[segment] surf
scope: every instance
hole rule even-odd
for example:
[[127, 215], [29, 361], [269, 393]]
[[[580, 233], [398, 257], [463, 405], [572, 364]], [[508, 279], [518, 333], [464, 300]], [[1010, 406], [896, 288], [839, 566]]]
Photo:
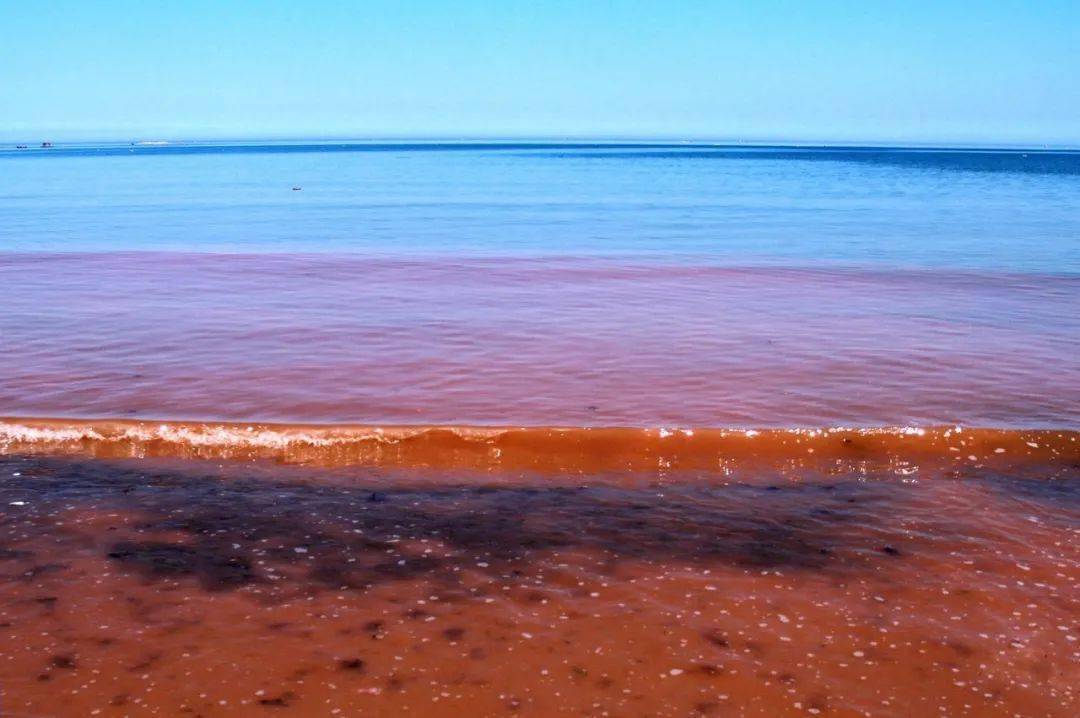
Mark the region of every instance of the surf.
[[744, 467], [778, 467], [850, 470], [860, 465], [889, 469], [900, 475], [915, 473], [922, 467], [998, 469], [1037, 464], [1068, 468], [1080, 463], [1080, 432], [1070, 429], [1009, 429], [948, 426], [839, 427], [772, 429], [661, 426], [638, 427], [328, 424], [302, 424], [9, 417], [0, 420], [0, 455], [52, 453], [102, 458], [171, 458], [249, 461], [259, 460], [327, 466], [372, 466], [578, 473], [613, 471], [729, 471]]

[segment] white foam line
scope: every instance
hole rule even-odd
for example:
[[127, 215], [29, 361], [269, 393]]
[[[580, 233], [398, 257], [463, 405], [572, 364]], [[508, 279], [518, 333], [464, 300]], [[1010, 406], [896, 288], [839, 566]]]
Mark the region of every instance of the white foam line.
[[[372, 426], [362, 433], [353, 433], [356, 429], [328, 427], [321, 430], [269, 429], [252, 426], [212, 425], [195, 426], [164, 423], [155, 425], [118, 425], [112, 429], [99, 426], [42, 426], [13, 422], [0, 422], [0, 443], [51, 444], [91, 441], [119, 442], [123, 441], [140, 442], [163, 441], [200, 447], [245, 446], [255, 448], [280, 449], [295, 445], [326, 447], [369, 441], [391, 444], [434, 430], [446, 431], [466, 440], [490, 440], [506, 433], [527, 428], [419, 427], [394, 427], [390, 430]], [[749, 438], [778, 433], [809, 437], [837, 433], [852, 433], [866, 435], [926, 436], [928, 430], [915, 426], [864, 428], [844, 427], [814, 428], [720, 430], [720, 435], [739, 434]], [[661, 428], [656, 431], [661, 439], [678, 433], [691, 438], [695, 430]], [[555, 428], [554, 431], [571, 431], [567, 428]]]
[[159, 441], [205, 448], [212, 447], [239, 447], [282, 450], [292, 446], [330, 447], [367, 442], [393, 444], [434, 430], [447, 431], [462, 439], [488, 441], [513, 429], [478, 430], [465, 427], [394, 427], [391, 431], [378, 427], [367, 428], [361, 433], [353, 429], [329, 427], [323, 430], [265, 429], [252, 426], [205, 425], [200, 427], [163, 423], [156, 425], [117, 426], [113, 429], [90, 426], [36, 426], [28, 424], [7, 422], [0, 424], [0, 444], [67, 444], [87, 441], [144, 443]]

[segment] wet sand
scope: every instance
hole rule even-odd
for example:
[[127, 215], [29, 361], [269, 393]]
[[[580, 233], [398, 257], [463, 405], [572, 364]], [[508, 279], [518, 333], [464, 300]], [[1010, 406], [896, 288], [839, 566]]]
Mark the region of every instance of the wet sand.
[[4, 715], [725, 716], [1075, 716], [1080, 669], [1080, 471], [1073, 433], [1056, 448], [1005, 464], [990, 442], [957, 459], [945, 448], [903, 454], [869, 451], [843, 462], [803, 442], [801, 454], [707, 469], [684, 463], [627, 469], [519, 464], [434, 466], [424, 461], [289, 465], [267, 457], [244, 461], [151, 455], [123, 459], [87, 445], [33, 452], [8, 444], [0, 465], [0, 698]]

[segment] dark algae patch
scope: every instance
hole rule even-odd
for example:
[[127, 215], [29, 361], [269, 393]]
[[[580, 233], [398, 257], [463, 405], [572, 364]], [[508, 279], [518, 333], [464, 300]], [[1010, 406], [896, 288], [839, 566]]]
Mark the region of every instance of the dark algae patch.
[[1079, 565], [1080, 479], [1062, 464], [1031, 465], [1016, 473], [973, 469], [955, 474], [922, 470], [914, 482], [886, 467], [855, 474], [832, 471], [744, 475], [665, 472], [641, 475], [472, 475], [451, 470], [292, 467], [266, 463], [91, 459], [42, 455], [0, 457], [0, 675], [5, 709], [16, 715], [124, 715], [152, 709], [159, 714], [222, 716], [263, 714], [367, 716], [556, 715], [754, 716], [1075, 715], [1077, 675], [1075, 569]]

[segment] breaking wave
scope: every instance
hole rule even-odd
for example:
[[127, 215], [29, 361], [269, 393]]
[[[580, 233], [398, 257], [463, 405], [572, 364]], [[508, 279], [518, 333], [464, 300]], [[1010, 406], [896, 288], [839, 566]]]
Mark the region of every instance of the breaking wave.
[[389, 466], [578, 472], [674, 470], [721, 471], [747, 465], [851, 467], [855, 465], [886, 466], [900, 474], [916, 471], [919, 466], [998, 467], [1037, 463], [1076, 468], [1080, 463], [1080, 432], [1073, 430], [1032, 430], [954, 427], [910, 427], [791, 429], [736, 429], [669, 427], [635, 428], [475, 426], [337, 425], [0, 418], [0, 454], [61, 453], [106, 458], [170, 457], [233, 460], [262, 460], [331, 466]]

